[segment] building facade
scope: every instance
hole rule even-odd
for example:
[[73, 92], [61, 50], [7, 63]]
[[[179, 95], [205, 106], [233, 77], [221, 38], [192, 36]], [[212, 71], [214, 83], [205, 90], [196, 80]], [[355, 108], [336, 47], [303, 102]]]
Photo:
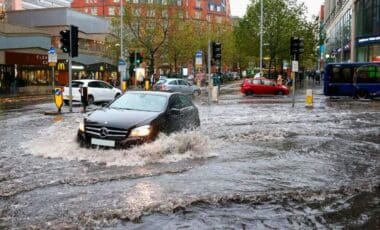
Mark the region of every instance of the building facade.
[[0, 0], [0, 8], [3, 8], [8, 11], [9, 10], [18, 10], [35, 9], [44, 8], [63, 7], [70, 7], [72, 0], [42, 0], [44, 1], [38, 0]]
[[[171, 4], [175, 7], [178, 7], [185, 10], [183, 15], [184, 19], [194, 19], [207, 21], [213, 23], [231, 23], [230, 5], [229, 0], [124, 0], [123, 4], [134, 4], [142, 6], [146, 4], [158, 3], [165, 4]], [[112, 17], [120, 15], [120, 10], [121, 0], [73, 0], [71, 4], [72, 8], [87, 14], [95, 15], [105, 17]]]
[[325, 39], [324, 43], [325, 49], [325, 58], [327, 62], [357, 62], [355, 61], [365, 62], [380, 61], [380, 0], [325, 0], [325, 21], [324, 21]]
[[325, 57], [327, 62], [346, 62], [351, 61], [352, 40], [351, 36], [352, 30], [352, 12], [353, 0], [325, 0], [325, 19], [324, 23], [325, 35]]
[[380, 0], [360, 0], [355, 2], [354, 8], [355, 10], [355, 18], [356, 50], [356, 57], [358, 61], [373, 61], [380, 62]]
[[7, 23], [0, 24], [0, 77], [1, 93], [10, 93], [16, 84], [18, 93], [26, 93], [30, 94], [41, 93], [45, 93], [51, 91], [53, 83], [53, 73], [52, 68], [48, 64], [48, 50], [54, 47], [58, 57], [58, 61], [55, 66], [54, 77], [54, 81], [55, 85], [65, 85], [68, 81], [68, 55], [60, 50], [60, 30], [69, 29], [71, 24], [79, 27], [79, 56], [73, 59], [73, 79], [88, 78], [99, 79], [109, 81], [117, 80], [117, 74], [116, 61], [105, 56], [106, 50], [110, 48], [105, 45], [105, 38], [109, 36], [109, 22], [103, 18], [93, 16], [75, 11], [68, 8], [45, 8], [47, 9], [25, 10], [11, 11], [7, 12]]

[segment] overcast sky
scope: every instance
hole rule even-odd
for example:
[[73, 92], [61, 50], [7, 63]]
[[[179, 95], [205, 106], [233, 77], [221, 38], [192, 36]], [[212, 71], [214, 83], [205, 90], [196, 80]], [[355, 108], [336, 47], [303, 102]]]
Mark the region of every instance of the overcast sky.
[[[245, 14], [247, 6], [251, 1], [249, 0], [230, 0], [231, 13], [233, 16], [237, 16], [241, 17]], [[313, 15], [318, 15], [320, 7], [324, 2], [324, 0], [297, 0], [300, 2], [304, 2], [308, 9], [308, 14], [310, 18]]]

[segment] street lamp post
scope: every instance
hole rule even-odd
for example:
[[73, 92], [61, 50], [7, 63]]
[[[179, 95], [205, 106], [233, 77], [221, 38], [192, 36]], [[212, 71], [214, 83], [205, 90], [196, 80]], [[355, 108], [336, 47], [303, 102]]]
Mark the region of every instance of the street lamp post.
[[[128, 67], [127, 60], [125, 60], [123, 40], [123, 29], [124, 25], [123, 20], [123, 11], [124, 13], [123, 6], [123, 1], [125, 0], [120, 0], [120, 58], [119, 65], [122, 64], [123, 68], [119, 70], [120, 72], [120, 88], [123, 92], [126, 88], [126, 81], [123, 81], [129, 78], [128, 77], [128, 70], [127, 72]], [[125, 86], [124, 84], [125, 82]]]
[[260, 19], [260, 76], [262, 76], [263, 59], [263, 0], [261, 0], [260, 3], [261, 3], [261, 7], [259, 8], [261, 8]]
[[[123, 0], [121, 0], [120, 3], [120, 60], [124, 61], [123, 44]], [[123, 73], [125, 73], [125, 71], [120, 71], [120, 89], [123, 90], [123, 86], [122, 88], [123, 82]]]

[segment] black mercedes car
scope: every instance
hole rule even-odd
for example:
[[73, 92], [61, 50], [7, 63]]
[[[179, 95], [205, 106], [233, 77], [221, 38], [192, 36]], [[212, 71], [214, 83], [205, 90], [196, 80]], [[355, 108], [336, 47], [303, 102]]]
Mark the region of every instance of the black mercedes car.
[[126, 147], [154, 140], [160, 131], [167, 134], [184, 129], [188, 129], [200, 126], [199, 112], [197, 108], [188, 96], [178, 93], [157, 92], [145, 91], [131, 91], [125, 93], [114, 101], [108, 105], [87, 115], [79, 126], [78, 135], [78, 140], [82, 146], [89, 146], [93, 145], [97, 146], [114, 147]]

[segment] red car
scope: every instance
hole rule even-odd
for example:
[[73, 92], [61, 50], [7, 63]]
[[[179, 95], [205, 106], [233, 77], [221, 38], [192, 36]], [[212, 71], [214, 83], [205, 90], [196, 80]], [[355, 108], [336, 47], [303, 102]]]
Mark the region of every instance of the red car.
[[289, 92], [288, 88], [280, 84], [276, 84], [276, 82], [272, 80], [264, 78], [254, 78], [252, 79], [245, 79], [242, 85], [241, 86], [241, 92], [246, 95], [259, 94], [268, 94], [285, 95], [289, 94]]

